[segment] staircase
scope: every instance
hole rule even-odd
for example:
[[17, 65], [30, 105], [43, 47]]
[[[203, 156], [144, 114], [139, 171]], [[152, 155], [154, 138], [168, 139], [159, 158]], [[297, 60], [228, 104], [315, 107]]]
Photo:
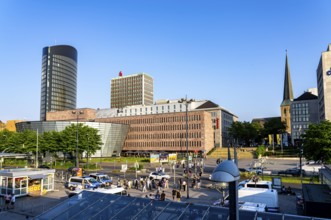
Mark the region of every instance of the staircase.
[[[206, 156], [209, 158], [216, 158], [227, 159], [228, 157], [228, 148], [226, 147], [222, 148], [217, 148], [213, 149], [211, 153]], [[253, 159], [254, 155], [255, 148], [243, 148], [235, 150], [237, 151], [238, 160], [239, 159]], [[232, 160], [234, 157], [234, 152], [233, 148], [230, 148], [230, 152]]]

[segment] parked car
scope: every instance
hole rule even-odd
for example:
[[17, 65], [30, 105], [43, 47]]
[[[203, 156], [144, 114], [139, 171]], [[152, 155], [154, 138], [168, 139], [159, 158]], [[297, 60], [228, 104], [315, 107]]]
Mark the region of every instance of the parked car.
[[170, 176], [162, 172], [152, 172], [149, 174], [149, 178], [153, 179], [160, 180], [163, 178], [168, 179], [170, 179]]
[[38, 168], [45, 169], [50, 169], [50, 167], [46, 165], [39, 165]]
[[[300, 169], [296, 168], [292, 168], [288, 169], [281, 171], [278, 172], [278, 175], [287, 175], [296, 176], [300, 176]], [[302, 170], [302, 175], [305, 176], [306, 172], [305, 174], [305, 170]]]
[[101, 173], [90, 173], [89, 176], [94, 178], [95, 179], [100, 183], [101, 183], [102, 188], [103, 187], [110, 186], [112, 184], [112, 180], [108, 175]]
[[98, 181], [91, 177], [71, 177], [66, 184], [65, 182], [65, 187], [70, 189], [71, 191], [77, 189], [75, 188], [83, 189], [94, 188], [94, 189], [99, 187], [102, 185]]

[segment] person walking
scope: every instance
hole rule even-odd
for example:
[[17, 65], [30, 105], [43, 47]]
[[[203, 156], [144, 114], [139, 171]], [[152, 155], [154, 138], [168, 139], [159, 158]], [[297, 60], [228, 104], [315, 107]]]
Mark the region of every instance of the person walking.
[[176, 197], [178, 202], [182, 201], [181, 200], [181, 194], [179, 190], [177, 190], [176, 193]]
[[147, 192], [146, 184], [145, 181], [142, 181], [142, 192]]
[[13, 193], [11, 194], [10, 205], [11, 207], [9, 208], [14, 209], [16, 200], [15, 194]]
[[165, 181], [165, 188], [168, 189], [169, 187], [169, 180], [167, 178]]
[[185, 179], [182, 184], [183, 186], [183, 190], [185, 193], [186, 189], [186, 184], [187, 186]]
[[3, 209], [8, 210], [9, 208], [9, 207], [11, 199], [10, 194], [7, 193], [4, 197], [5, 199], [5, 208]]
[[177, 191], [175, 188], [173, 188], [172, 193], [173, 200], [175, 200], [176, 195]]
[[164, 191], [163, 190], [160, 197], [160, 201], [165, 201], [165, 196], [166, 196]]
[[178, 181], [179, 183], [179, 190], [181, 190], [182, 186], [182, 179], [180, 177]]

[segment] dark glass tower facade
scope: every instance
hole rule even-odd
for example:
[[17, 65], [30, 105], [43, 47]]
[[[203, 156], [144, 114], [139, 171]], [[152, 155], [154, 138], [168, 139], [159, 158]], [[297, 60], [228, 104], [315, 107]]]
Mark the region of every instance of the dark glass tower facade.
[[43, 48], [42, 57], [42, 66], [41, 89], [40, 121], [46, 121], [46, 113], [52, 111], [59, 111], [72, 109], [76, 109], [77, 85], [77, 51], [74, 47], [66, 45], [57, 45]]

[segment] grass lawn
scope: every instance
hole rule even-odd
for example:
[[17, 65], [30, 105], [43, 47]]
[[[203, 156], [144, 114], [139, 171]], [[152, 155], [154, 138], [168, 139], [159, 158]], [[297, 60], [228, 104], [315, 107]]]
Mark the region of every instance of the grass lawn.
[[[263, 178], [264, 181], [272, 181], [272, 178], [275, 177], [280, 177], [282, 182], [282, 183], [295, 184], [301, 184], [301, 180], [300, 177], [284, 176], [274, 176], [264, 175]], [[319, 177], [317, 176], [313, 176], [315, 177], [303, 177], [302, 179], [302, 183], [307, 184], [307, 183], [311, 183], [311, 179], [312, 180], [314, 184], [319, 183]], [[247, 176], [242, 176], [242, 179], [247, 179]], [[262, 176], [260, 174], [260, 180], [262, 180]]]

